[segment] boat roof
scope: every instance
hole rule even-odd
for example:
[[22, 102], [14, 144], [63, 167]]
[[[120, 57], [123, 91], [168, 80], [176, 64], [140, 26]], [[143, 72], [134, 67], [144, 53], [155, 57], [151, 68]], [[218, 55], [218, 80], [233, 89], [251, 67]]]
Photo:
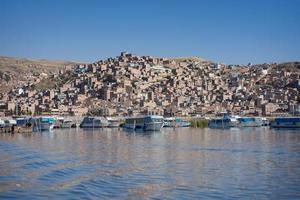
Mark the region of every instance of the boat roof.
[[105, 117], [97, 116], [86, 116], [83, 118], [88, 118], [99, 119], [103, 119], [101, 120], [105, 119]]
[[152, 118], [156, 118], [163, 119], [163, 116], [155, 115], [146, 115], [142, 116], [134, 116], [126, 117], [126, 119], [131, 119], [144, 118], [148, 117]]
[[175, 120], [175, 117], [170, 117], [168, 118], [163, 118], [166, 120]]

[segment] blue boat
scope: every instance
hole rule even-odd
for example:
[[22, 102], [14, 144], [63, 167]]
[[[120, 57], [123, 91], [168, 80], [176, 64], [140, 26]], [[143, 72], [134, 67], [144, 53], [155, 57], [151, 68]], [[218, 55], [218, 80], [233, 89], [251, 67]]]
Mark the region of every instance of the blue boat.
[[211, 128], [220, 128], [224, 129], [232, 127], [232, 123], [230, 118], [218, 118], [210, 120], [208, 125], [210, 129]]
[[152, 115], [146, 115], [148, 116], [132, 117], [125, 118], [125, 123], [123, 127], [126, 129], [133, 130], [152, 131], [160, 131], [163, 126], [164, 122], [164, 118], [162, 116]]
[[271, 128], [300, 128], [300, 117], [277, 117], [279, 118], [275, 118], [273, 122], [272, 120], [270, 127], [271, 125]]
[[263, 122], [261, 118], [257, 117], [241, 117], [239, 118], [238, 119], [238, 126], [241, 127], [258, 127], [263, 125]]

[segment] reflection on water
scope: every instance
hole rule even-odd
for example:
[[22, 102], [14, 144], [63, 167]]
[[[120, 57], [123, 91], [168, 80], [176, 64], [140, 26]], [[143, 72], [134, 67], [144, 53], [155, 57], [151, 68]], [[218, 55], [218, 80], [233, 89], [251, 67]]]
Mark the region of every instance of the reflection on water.
[[184, 128], [180, 129], [163, 129], [162, 132], [144, 133], [124, 132], [117, 129], [81, 130], [83, 129], [56, 130], [52, 133], [43, 133], [28, 135], [14, 134], [0, 134], [0, 198], [78, 198], [125, 199], [157, 198], [170, 199], [221, 198], [226, 199], [250, 197], [255, 199], [260, 198], [283, 199], [300, 198], [300, 135], [297, 130], [274, 130], [265, 128], [253, 128], [222, 130]]

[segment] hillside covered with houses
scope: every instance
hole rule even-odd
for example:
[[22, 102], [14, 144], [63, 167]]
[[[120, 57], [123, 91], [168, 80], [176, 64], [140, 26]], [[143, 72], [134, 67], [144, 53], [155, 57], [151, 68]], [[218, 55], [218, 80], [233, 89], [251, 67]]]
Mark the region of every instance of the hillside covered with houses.
[[8, 75], [2, 73], [0, 100], [0, 115], [39, 115], [43, 114], [60, 115], [78, 115], [123, 116], [145, 114], [155, 114], [167, 116], [199, 116], [212, 115], [220, 112], [227, 111], [233, 114], [245, 115], [266, 116], [299, 114], [300, 96], [300, 62], [262, 64], [256, 65], [227, 65], [201, 59], [196, 57], [188, 58], [157, 58], [149, 56], [138, 56], [123, 51], [120, 56], [99, 61], [89, 64], [82, 64], [70, 63], [62, 66], [51, 72], [41, 72], [27, 71], [26, 78], [20, 79], [15, 75], [13, 87], [5, 90], [5, 83], [9, 85], [10, 79]]

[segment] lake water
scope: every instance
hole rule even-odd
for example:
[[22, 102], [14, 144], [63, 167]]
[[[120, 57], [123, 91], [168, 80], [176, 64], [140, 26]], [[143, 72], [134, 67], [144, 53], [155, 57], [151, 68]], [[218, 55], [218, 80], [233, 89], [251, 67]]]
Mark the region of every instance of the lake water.
[[46, 132], [28, 135], [14, 134], [0, 134], [0, 199], [18, 198], [25, 199], [81, 199], [85, 198], [92, 199], [211, 199], [219, 198], [224, 199], [300, 199], [300, 130], [276, 130], [264, 127], [226, 130], [185, 128], [179, 129], [164, 129], [160, 132], [150, 133], [136, 133], [120, 131], [116, 129], [92, 130], [73, 129], [65, 130], [56, 130], [52, 133]]

